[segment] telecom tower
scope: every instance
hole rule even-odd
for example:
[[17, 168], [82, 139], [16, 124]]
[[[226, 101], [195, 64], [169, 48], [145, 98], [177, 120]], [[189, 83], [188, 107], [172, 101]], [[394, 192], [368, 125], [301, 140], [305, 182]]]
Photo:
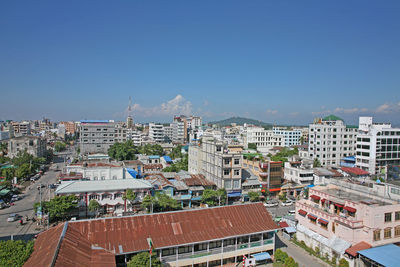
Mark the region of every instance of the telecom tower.
[[132, 100], [130, 96], [129, 99], [128, 113], [127, 122], [126, 120], [127, 127], [128, 129], [132, 129], [133, 127], [133, 118], [131, 114], [132, 112]]

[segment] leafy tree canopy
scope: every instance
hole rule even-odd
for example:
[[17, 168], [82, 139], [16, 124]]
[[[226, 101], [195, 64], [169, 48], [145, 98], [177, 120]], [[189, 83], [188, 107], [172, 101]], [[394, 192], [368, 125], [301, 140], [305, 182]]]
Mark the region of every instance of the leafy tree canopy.
[[248, 195], [251, 202], [255, 202], [259, 201], [260, 193], [261, 192], [249, 192]]
[[55, 151], [58, 152], [64, 151], [66, 148], [66, 144], [63, 142], [57, 141], [54, 146]]
[[89, 211], [93, 212], [97, 212], [100, 208], [100, 205], [97, 200], [93, 199], [91, 201], [90, 199], [89, 205], [88, 207]]
[[[66, 195], [62, 196], [57, 196], [49, 201], [42, 201], [42, 205], [44, 213], [49, 213], [51, 219], [59, 220], [67, 218], [69, 213], [77, 207], [78, 198], [74, 195]], [[34, 205], [35, 211], [40, 205], [40, 203], [35, 203]]]
[[124, 200], [128, 200], [130, 203], [134, 202], [136, 198], [136, 194], [134, 193], [132, 189], [128, 189], [127, 188], [126, 193], [123, 197]]
[[250, 149], [257, 150], [257, 146], [256, 143], [249, 143], [248, 145], [248, 149]]
[[0, 266], [14, 266], [18, 267], [23, 265], [28, 259], [33, 251], [33, 247], [34, 243], [33, 241], [26, 242], [19, 240], [17, 241], [10, 240], [6, 241], [0, 241]]
[[203, 194], [201, 198], [201, 202], [206, 204], [209, 206], [215, 206], [220, 204], [223, 205], [226, 203], [227, 194], [225, 189], [222, 188], [215, 191], [216, 190], [207, 189], [203, 191]]
[[162, 170], [164, 172], [180, 172], [178, 171], [183, 170], [187, 171], [188, 169], [188, 156], [187, 154], [183, 156], [182, 160], [179, 161], [167, 167]]
[[[141, 266], [145, 267], [146, 266], [150, 266], [150, 256], [149, 252], [142, 252], [132, 257], [130, 261], [128, 262], [127, 266], [130, 267], [134, 267]], [[154, 267], [161, 267], [161, 263], [158, 258], [156, 254], [152, 254], [151, 257], [151, 266]]]
[[132, 160], [136, 159], [135, 153], [136, 155], [138, 151], [137, 147], [133, 145], [133, 142], [129, 140], [129, 141], [122, 143], [116, 143], [110, 147], [108, 151], [108, 155], [112, 158], [120, 161], [125, 160]]
[[142, 202], [142, 207], [150, 212], [153, 207], [153, 212], [162, 212], [167, 211], [180, 210], [181, 206], [178, 202], [178, 201], [167, 195], [163, 193], [157, 192], [154, 197], [150, 195], [145, 196], [144, 200]]

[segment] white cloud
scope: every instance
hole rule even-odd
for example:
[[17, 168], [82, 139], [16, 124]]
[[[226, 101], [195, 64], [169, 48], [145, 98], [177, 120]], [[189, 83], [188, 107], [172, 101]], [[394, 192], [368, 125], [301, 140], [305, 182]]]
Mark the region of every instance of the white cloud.
[[158, 116], [162, 116], [185, 115], [190, 115], [192, 112], [192, 103], [184, 98], [182, 95], [179, 94], [172, 99], [164, 103], [162, 103], [158, 106], [150, 107], [144, 107], [137, 103], [132, 106], [132, 111], [134, 115], [139, 116], [147, 117]]
[[266, 114], [269, 115], [275, 115], [279, 112], [277, 110], [273, 110], [270, 109], [266, 110]]
[[375, 113], [393, 113], [400, 112], [400, 102], [396, 103], [385, 103], [377, 107], [375, 111], [377, 112]]
[[334, 110], [334, 114], [335, 113], [352, 114], [364, 112], [366, 112], [369, 110], [366, 108], [342, 108], [338, 107]]

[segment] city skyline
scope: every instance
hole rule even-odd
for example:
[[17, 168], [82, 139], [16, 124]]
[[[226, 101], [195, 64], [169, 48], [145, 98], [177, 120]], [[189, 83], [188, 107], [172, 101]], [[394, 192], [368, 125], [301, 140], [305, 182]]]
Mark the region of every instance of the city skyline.
[[129, 95], [133, 100], [132, 113], [136, 122], [170, 122], [173, 115], [192, 114], [202, 116], [205, 122], [239, 116], [277, 124], [308, 125], [314, 118], [334, 114], [342, 118], [349, 124], [358, 124], [358, 116], [373, 116], [376, 120], [400, 125], [400, 99], [398, 92], [400, 61], [400, 37], [397, 32], [400, 22], [396, 12], [400, 4], [395, 1], [387, 1], [384, 6], [379, 3], [360, 1], [337, 3], [324, 3], [312, 1], [306, 3], [254, 1], [250, 3], [235, 1], [203, 1], [195, 4], [187, 2], [135, 2], [110, 4], [105, 1], [57, 3], [0, 3], [0, 50], [0, 87], [3, 99], [0, 109], [0, 120], [28, 120], [48, 117], [54, 121], [90, 119], [105, 119], [122, 120], [126, 119]]

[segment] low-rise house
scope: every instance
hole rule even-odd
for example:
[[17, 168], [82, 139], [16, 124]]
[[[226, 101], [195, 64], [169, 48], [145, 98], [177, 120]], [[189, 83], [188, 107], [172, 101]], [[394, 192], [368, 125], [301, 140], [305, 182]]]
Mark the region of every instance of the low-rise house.
[[264, 257], [259, 257], [260, 260], [267, 258], [274, 252], [275, 242], [275, 231], [279, 229], [264, 206], [260, 203], [239, 205], [141, 215], [66, 222], [39, 234], [32, 254], [25, 266], [65, 266], [77, 262], [85, 266], [124, 266], [133, 255], [149, 250], [148, 240], [151, 240], [153, 247], [153, 254], [157, 256], [164, 266], [218, 266], [241, 263], [244, 255], [252, 255], [263, 252]]
[[159, 163], [157, 164], [145, 164], [143, 167], [143, 174], [145, 175], [157, 173], [161, 172], [163, 168], [163, 165]]
[[149, 182], [142, 179], [121, 179], [119, 180], [103, 180], [81, 181], [69, 181], [61, 183], [58, 187], [55, 192], [56, 195], [76, 195], [79, 199], [79, 206], [82, 212], [87, 214], [87, 210], [90, 200], [94, 199], [99, 203], [102, 208], [104, 213], [121, 214], [124, 212], [133, 210], [127, 201], [123, 197], [127, 189], [131, 189], [136, 195], [136, 201], [141, 202], [146, 194], [150, 194], [153, 187]]

